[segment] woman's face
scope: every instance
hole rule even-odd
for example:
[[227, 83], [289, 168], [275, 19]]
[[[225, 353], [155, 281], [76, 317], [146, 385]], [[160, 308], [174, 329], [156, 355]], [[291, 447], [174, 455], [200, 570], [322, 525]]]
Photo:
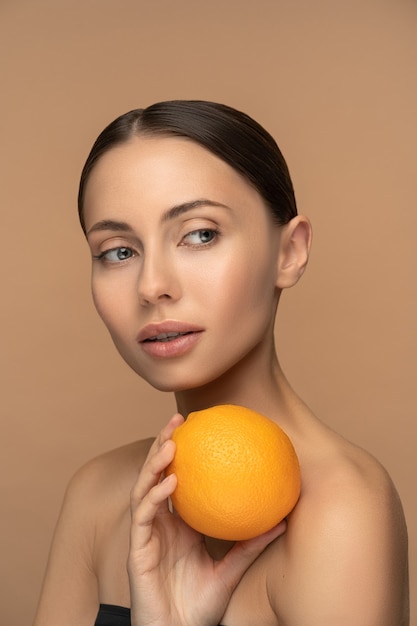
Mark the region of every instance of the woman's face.
[[229, 165], [196, 143], [181, 137], [136, 137], [104, 154], [93, 169], [86, 188], [84, 209], [88, 240], [92, 253], [92, 288], [95, 305], [123, 359], [142, 377], [159, 390], [177, 391], [204, 385], [221, 377], [248, 355], [269, 352], [273, 336], [274, 317], [279, 294], [276, 281], [280, 233], [262, 199], [255, 189]]

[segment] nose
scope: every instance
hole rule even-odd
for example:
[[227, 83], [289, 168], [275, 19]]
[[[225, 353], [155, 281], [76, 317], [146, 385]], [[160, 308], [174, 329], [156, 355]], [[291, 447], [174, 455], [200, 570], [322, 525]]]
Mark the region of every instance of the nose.
[[177, 300], [181, 295], [181, 288], [175, 270], [173, 263], [162, 254], [155, 251], [154, 253], [144, 254], [138, 282], [138, 293], [141, 304], [145, 306], [152, 304], [157, 304], [164, 300]]

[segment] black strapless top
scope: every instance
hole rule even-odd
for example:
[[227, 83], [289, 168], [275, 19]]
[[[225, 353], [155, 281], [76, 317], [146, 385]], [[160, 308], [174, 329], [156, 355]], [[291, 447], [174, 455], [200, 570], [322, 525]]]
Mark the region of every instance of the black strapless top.
[[104, 604], [100, 604], [99, 610], [94, 626], [131, 626], [130, 613], [130, 609], [128, 608], [112, 605]]
[[125, 607], [115, 606], [117, 605], [100, 604], [99, 610], [94, 626], [131, 626], [130, 613], [130, 609]]

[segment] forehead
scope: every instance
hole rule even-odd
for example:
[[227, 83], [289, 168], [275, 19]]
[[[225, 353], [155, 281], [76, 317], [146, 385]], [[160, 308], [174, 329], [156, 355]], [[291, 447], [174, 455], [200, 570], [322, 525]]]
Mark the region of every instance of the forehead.
[[234, 203], [261, 202], [259, 194], [246, 179], [221, 159], [200, 145], [186, 138], [145, 136], [139, 136], [111, 149], [98, 160], [91, 173], [85, 189], [84, 207], [86, 224], [97, 217], [94, 213], [130, 206], [148, 206], [154, 209], [166, 210], [169, 206], [193, 200], [200, 197], [209, 197], [213, 200], [227, 204]]

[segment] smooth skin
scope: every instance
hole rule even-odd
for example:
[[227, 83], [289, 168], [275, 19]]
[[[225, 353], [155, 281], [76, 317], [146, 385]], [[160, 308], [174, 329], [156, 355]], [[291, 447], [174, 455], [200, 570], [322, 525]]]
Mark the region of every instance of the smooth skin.
[[[311, 226], [303, 215], [278, 228], [256, 190], [226, 163], [186, 138], [137, 137], [105, 154], [94, 168], [86, 188], [85, 215], [89, 243], [93, 257], [92, 286], [95, 304], [121, 355], [134, 370], [157, 389], [175, 392], [178, 411], [154, 440], [139, 441], [98, 457], [79, 470], [69, 485], [54, 538], [35, 626], [93, 626], [99, 602], [131, 607], [133, 626], [214, 626], [220, 622], [226, 626], [408, 626], [407, 534], [401, 504], [388, 474], [373, 457], [333, 432], [315, 417], [290, 386], [279, 365], [274, 343], [274, 322], [281, 291], [296, 284], [307, 265], [311, 240]], [[170, 509], [169, 498], [176, 486], [175, 476], [164, 479], [164, 471], [176, 452], [171, 434], [189, 412], [217, 404], [241, 404], [271, 417], [288, 433], [295, 447], [301, 464], [302, 490], [300, 500], [286, 521], [265, 535], [236, 545], [204, 537], [192, 530]], [[190, 325], [189, 347], [184, 351], [180, 340], [171, 341], [165, 355], [142, 341], [143, 333], [161, 323]]]

